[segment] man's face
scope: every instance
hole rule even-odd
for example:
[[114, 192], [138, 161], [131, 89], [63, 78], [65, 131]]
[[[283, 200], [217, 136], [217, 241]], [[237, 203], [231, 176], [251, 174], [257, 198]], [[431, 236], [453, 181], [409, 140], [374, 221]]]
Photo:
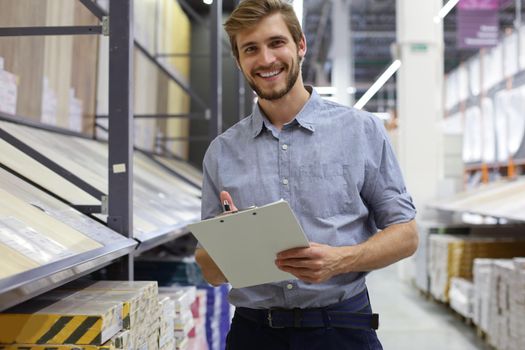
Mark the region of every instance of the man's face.
[[263, 19], [256, 25], [239, 33], [236, 38], [239, 51], [239, 65], [249, 84], [261, 99], [272, 100], [279, 99], [288, 93], [296, 84], [300, 71], [300, 62], [306, 51], [306, 46], [303, 38], [298, 47], [293, 40], [290, 32], [280, 14], [274, 14]]

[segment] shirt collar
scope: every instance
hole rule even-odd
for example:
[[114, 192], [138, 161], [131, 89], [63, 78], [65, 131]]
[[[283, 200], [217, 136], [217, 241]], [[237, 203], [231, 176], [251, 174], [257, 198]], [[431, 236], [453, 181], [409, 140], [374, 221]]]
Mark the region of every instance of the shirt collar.
[[[316, 107], [322, 100], [318, 93], [310, 86], [304, 86], [311, 95], [303, 107], [293, 120], [288, 123], [289, 124], [297, 123], [302, 127], [312, 132], [315, 132], [315, 127]], [[264, 128], [269, 128], [270, 122], [261, 109], [258, 103], [256, 103], [253, 110], [252, 117], [252, 133], [254, 138], [259, 135]]]

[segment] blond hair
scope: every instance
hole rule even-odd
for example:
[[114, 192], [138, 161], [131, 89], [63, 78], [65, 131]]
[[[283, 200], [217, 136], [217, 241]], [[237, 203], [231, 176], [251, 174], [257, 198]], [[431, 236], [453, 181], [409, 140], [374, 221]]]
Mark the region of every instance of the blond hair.
[[303, 35], [301, 26], [292, 6], [284, 0], [244, 0], [239, 5], [232, 13], [225, 23], [224, 27], [229, 37], [232, 51], [236, 59], [239, 60], [239, 52], [236, 40], [236, 35], [241, 31], [254, 26], [264, 18], [277, 13], [281, 14], [290, 32], [295, 43], [298, 45]]

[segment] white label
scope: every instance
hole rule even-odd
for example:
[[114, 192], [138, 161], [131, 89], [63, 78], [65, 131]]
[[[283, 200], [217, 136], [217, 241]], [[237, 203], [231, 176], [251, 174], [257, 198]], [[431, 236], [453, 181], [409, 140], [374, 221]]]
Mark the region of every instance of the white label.
[[0, 70], [0, 111], [6, 113], [14, 115], [16, 114], [17, 92], [17, 76], [4, 70]]
[[45, 76], [43, 80], [42, 105], [42, 111], [41, 122], [51, 125], [56, 125], [57, 115], [57, 98], [56, 94], [53, 89], [49, 85], [49, 81]]
[[82, 118], [83, 108], [82, 101], [78, 99], [74, 95], [75, 91], [72, 87], [70, 90], [69, 109], [69, 126], [71, 130], [78, 132], [82, 132]]
[[125, 173], [126, 171], [126, 164], [124, 163], [120, 163], [122, 164], [114, 164], [113, 167], [113, 173], [117, 174], [118, 173]]
[[64, 246], [58, 242], [46, 236], [29, 226], [13, 217], [10, 217], [0, 220], [0, 241], [10, 247], [34, 261], [40, 264], [44, 264], [74, 255]]

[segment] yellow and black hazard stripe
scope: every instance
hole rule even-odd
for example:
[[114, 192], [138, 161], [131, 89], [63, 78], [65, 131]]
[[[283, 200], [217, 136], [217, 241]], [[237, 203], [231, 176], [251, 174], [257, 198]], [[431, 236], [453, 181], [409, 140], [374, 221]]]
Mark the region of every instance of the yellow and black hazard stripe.
[[97, 345], [102, 345], [102, 332], [101, 328], [102, 322], [101, 318], [97, 316], [64, 316], [59, 319], [45, 334], [36, 341], [36, 344], [74, 344]]
[[[71, 315], [65, 316], [57, 314], [52, 315], [32, 314], [16, 314], [8, 315], [4, 314], [0, 319], [0, 343], [7, 344], [17, 343], [20, 344], [34, 344], [38, 345], [47, 344], [67, 344], [94, 345], [101, 346], [107, 339], [103, 339], [103, 331], [107, 328], [117, 323], [115, 322], [106, 325], [104, 321], [105, 317], [101, 315]], [[112, 335], [104, 335], [109, 338]]]
[[130, 302], [125, 302], [123, 303], [122, 314], [122, 319], [123, 323], [122, 324], [124, 329], [130, 329], [131, 325], [131, 320], [130, 316], [131, 304]]
[[11, 345], [0, 345], [0, 350], [115, 350], [114, 345], [110, 344], [105, 344], [101, 346], [81, 345], [48, 345], [26, 344], [13, 344]]

